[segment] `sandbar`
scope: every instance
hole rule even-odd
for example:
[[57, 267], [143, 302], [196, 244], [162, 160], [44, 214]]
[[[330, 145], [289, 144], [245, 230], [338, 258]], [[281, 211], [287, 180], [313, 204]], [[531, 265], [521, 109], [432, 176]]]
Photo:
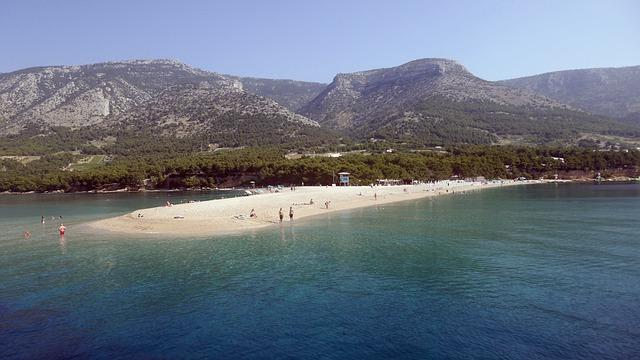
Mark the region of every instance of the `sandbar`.
[[[130, 234], [158, 234], [176, 236], [192, 236], [213, 235], [239, 232], [271, 226], [279, 223], [279, 208], [284, 212], [284, 222], [295, 221], [299, 219], [333, 212], [423, 198], [433, 196], [444, 196], [474, 190], [516, 185], [542, 183], [536, 180], [524, 181], [501, 180], [480, 182], [458, 181], [443, 181], [422, 184], [386, 186], [309, 186], [275, 190], [259, 189], [251, 190], [254, 195], [156, 207], [136, 210], [124, 215], [93, 222], [88, 225], [99, 230]], [[290, 206], [294, 213], [293, 221], [289, 219]], [[255, 210], [255, 217], [249, 217], [251, 209]]]

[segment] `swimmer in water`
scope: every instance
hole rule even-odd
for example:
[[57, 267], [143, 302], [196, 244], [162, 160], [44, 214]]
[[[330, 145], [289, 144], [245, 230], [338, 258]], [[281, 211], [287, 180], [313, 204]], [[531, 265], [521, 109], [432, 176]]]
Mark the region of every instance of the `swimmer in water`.
[[66, 231], [66, 226], [65, 228], [64, 224], [60, 224], [59, 228], [58, 228], [60, 236], [64, 236], [64, 235]]
[[31, 236], [31, 232], [27, 230], [23, 233], [24, 239], [29, 239]]

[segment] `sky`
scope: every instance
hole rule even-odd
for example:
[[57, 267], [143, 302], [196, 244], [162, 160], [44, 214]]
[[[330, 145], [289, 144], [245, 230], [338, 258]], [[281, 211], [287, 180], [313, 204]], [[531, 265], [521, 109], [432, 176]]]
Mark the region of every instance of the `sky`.
[[434, 57], [456, 59], [477, 76], [491, 81], [567, 69], [640, 65], [640, 1], [539, 0], [523, 1], [492, 0], [482, 1], [372, 0], [368, 1], [300, 0], [231, 1], [177, 0], [173, 1], [121, 0], [98, 1], [86, 0], [8, 0], [0, 3], [0, 72], [9, 72], [28, 67], [50, 65], [75, 65], [115, 60], [162, 58], [174, 59], [202, 69], [236, 75], [330, 82], [335, 74], [376, 68], [396, 66], [415, 59]]

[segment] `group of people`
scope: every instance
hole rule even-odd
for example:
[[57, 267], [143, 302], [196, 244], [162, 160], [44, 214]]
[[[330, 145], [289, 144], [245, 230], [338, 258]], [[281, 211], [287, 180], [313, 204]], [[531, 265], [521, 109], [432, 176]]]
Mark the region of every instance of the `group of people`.
[[[62, 223], [59, 224], [58, 230], [59, 234], [61, 237], [65, 235], [66, 231], [66, 226]], [[24, 239], [28, 239], [31, 238], [32, 234], [29, 230], [24, 230], [23, 235]], [[44, 225], [46, 224], [45, 216], [41, 216], [41, 224]], [[63, 215], [60, 215], [57, 219], [63, 219]], [[55, 220], [56, 218], [57, 217], [51, 217], [52, 220]]]
[[[279, 221], [283, 223], [285, 213], [284, 212], [283, 208], [279, 208]], [[289, 217], [290, 221], [292, 221], [294, 216], [294, 211], [292, 206], [290, 206], [289, 211]], [[257, 218], [257, 213], [256, 215], [255, 209], [251, 209], [249, 217], [253, 218]], [[311, 205], [315, 204], [313, 200], [314, 199], [310, 199], [309, 203], [297, 204], [293, 204], [296, 205]], [[325, 201], [324, 205], [326, 209], [329, 209], [331, 202], [332, 201]]]
[[[293, 206], [289, 206], [289, 221], [293, 220]], [[283, 212], [281, 207], [279, 212], [278, 210], [278, 216], [280, 217], [280, 221], [281, 223], [283, 218], [284, 220], [284, 210]]]
[[[279, 219], [282, 223], [284, 216], [283, 208], [280, 208], [279, 211]], [[289, 215], [290, 221], [292, 221], [294, 216], [294, 212], [292, 207], [290, 207], [289, 211]]]
[[[249, 214], [249, 217], [253, 219], [257, 219], [258, 216], [254, 208], [252, 208]], [[284, 213], [283, 208], [280, 208], [279, 211], [279, 218], [280, 222], [282, 222], [284, 218]], [[293, 208], [292, 205], [289, 209], [289, 215], [290, 221], [293, 220], [294, 214]]]

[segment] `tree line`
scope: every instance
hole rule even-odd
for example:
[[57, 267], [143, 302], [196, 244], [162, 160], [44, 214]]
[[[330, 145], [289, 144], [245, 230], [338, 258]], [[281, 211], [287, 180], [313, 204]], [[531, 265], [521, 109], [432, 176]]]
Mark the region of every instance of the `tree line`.
[[82, 156], [68, 153], [49, 155], [25, 164], [12, 159], [0, 159], [0, 191], [23, 192], [112, 190], [125, 188], [136, 189], [142, 188], [159, 189], [248, 185], [253, 180], [258, 186], [299, 184], [318, 185], [328, 185], [337, 180], [336, 174], [341, 171], [350, 172], [352, 183], [366, 185], [383, 178], [426, 181], [448, 179], [454, 176], [465, 178], [481, 176], [492, 179], [526, 178], [550, 177], [559, 172], [578, 170], [590, 173], [601, 172], [604, 177], [611, 171], [623, 169], [640, 169], [640, 150], [600, 151], [573, 147], [569, 148], [496, 146], [477, 145], [447, 148], [443, 150], [410, 151], [390, 153], [383, 152], [347, 154], [337, 158], [308, 156], [296, 159], [287, 159], [283, 150], [275, 147], [261, 147], [215, 152], [141, 152], [134, 155], [114, 155], [112, 161], [89, 169], [70, 171], [65, 166]]

